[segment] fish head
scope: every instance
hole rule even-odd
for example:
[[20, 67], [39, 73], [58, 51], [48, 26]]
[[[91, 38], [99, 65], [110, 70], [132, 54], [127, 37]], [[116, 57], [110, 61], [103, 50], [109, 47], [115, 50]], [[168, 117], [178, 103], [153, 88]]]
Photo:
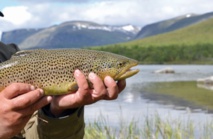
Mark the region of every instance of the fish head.
[[[130, 69], [133, 67], [137, 65], [138, 65], [138, 61], [135, 60], [127, 57], [115, 54], [109, 53], [105, 53], [97, 60], [95, 65], [98, 70], [97, 74], [103, 79], [107, 76], [111, 76], [114, 80], [122, 80], [130, 77], [138, 73], [140, 71], [137, 69]], [[100, 64], [97, 64], [98, 63]]]

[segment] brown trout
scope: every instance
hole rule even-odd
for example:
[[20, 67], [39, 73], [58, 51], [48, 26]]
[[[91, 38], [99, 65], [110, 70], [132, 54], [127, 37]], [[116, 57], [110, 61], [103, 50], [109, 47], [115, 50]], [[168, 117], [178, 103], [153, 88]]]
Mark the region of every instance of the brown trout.
[[78, 89], [77, 84], [74, 77], [74, 71], [77, 69], [81, 70], [88, 79], [88, 73], [92, 72], [96, 73], [102, 80], [107, 76], [111, 76], [115, 80], [122, 80], [134, 75], [140, 71], [136, 69], [132, 71], [130, 68], [135, 66], [139, 63], [137, 61], [123, 56], [107, 52], [98, 51], [81, 49], [54, 49], [50, 50], [46, 49], [39, 49], [35, 50], [28, 50], [20, 51], [13, 55], [11, 59], [0, 64], [0, 90], [4, 89], [8, 85], [15, 82], [26, 83], [31, 84], [44, 90], [45, 95], [60, 95], [75, 91]]

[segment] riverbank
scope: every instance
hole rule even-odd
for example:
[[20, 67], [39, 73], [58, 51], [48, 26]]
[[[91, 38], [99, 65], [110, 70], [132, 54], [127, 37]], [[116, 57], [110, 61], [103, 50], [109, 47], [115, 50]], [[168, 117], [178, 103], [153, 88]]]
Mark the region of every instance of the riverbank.
[[106, 51], [126, 56], [137, 60], [142, 64], [209, 64], [213, 65], [213, 49], [212, 44], [192, 44], [194, 45], [183, 44], [179, 45], [179, 44], [164, 45], [160, 46], [158, 45], [142, 46], [141, 44], [137, 44], [133, 45], [131, 43], [129, 44], [119, 44], [111, 45], [103, 47], [92, 47], [91, 49], [97, 50]]
[[[107, 118], [102, 115], [96, 120], [93, 122], [88, 123], [85, 129], [85, 135], [84, 139], [96, 139], [94, 138], [103, 139], [212, 139], [213, 137], [213, 120], [208, 121], [208, 120], [204, 121], [206, 122], [201, 124], [196, 124], [192, 121], [190, 119], [186, 122], [184, 122], [179, 119], [171, 120], [173, 119], [167, 118], [162, 118], [156, 113], [155, 115], [147, 116], [144, 121], [140, 122], [137, 121], [139, 120], [134, 120], [134, 119], [129, 123], [128, 124], [121, 120], [119, 126], [116, 128], [108, 124], [109, 123], [107, 119]], [[122, 119], [122, 117], [119, 118]]]
[[[206, 106], [201, 107], [200, 103], [196, 105], [195, 102], [190, 102], [189, 100], [185, 100], [180, 97], [161, 93], [167, 90], [170, 93], [178, 94], [178, 92], [174, 92], [170, 89], [185, 90], [192, 90], [191, 93], [194, 90], [201, 89], [201, 92], [196, 92], [196, 94], [202, 95], [203, 89], [196, 87], [196, 80], [201, 78], [213, 76], [213, 65], [140, 65], [134, 68], [141, 70], [138, 74], [132, 77], [127, 79], [127, 85], [125, 89], [115, 101], [101, 101], [89, 106], [85, 107], [85, 121], [87, 125], [86, 130], [86, 139], [92, 138], [117, 139], [119, 138], [124, 139], [128, 138], [137, 139], [152, 139], [156, 136], [156, 139], [166, 139], [165, 135], [169, 134], [167, 138], [171, 137], [175, 139], [189, 139], [187, 138], [196, 139], [212, 139], [213, 123], [213, 115]], [[170, 66], [175, 72], [171, 74], [159, 74], [154, 71], [165, 68]], [[172, 87], [167, 87], [166, 83], [173, 83], [176, 82], [184, 82], [179, 84]], [[193, 87], [194, 89], [187, 89], [188, 87], [184, 87], [185, 82], [190, 88]], [[177, 136], [178, 132], [181, 136]], [[209, 99], [213, 97], [208, 96]], [[194, 95], [193, 93], [188, 96]], [[158, 90], [162, 90], [159, 93]]]
[[99, 47], [94, 47], [90, 49], [93, 49], [107, 51], [115, 53], [129, 57], [137, 60], [143, 64], [213, 64], [213, 42], [212, 35], [213, 29], [212, 25], [213, 19], [207, 20], [191, 26], [170, 32], [135, 40], [128, 42]]

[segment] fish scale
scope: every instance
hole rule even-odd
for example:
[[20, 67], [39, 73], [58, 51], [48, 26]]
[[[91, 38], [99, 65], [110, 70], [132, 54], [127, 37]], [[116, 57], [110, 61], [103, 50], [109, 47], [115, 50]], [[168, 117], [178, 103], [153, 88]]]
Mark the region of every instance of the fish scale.
[[66, 94], [77, 90], [77, 84], [74, 77], [74, 71], [77, 69], [81, 70], [88, 79], [88, 73], [92, 72], [96, 73], [103, 80], [107, 76], [111, 76], [115, 80], [119, 80], [127, 78], [137, 73], [140, 70], [128, 70], [132, 67], [137, 65], [139, 63], [137, 61], [123, 56], [107, 52], [91, 50], [81, 49], [38, 49], [34, 50], [28, 50], [20, 51], [13, 55], [11, 59], [0, 64], [0, 90], [4, 89], [7, 86], [12, 83], [18, 82], [23, 83], [28, 83], [43, 89], [46, 95], [59, 95]]

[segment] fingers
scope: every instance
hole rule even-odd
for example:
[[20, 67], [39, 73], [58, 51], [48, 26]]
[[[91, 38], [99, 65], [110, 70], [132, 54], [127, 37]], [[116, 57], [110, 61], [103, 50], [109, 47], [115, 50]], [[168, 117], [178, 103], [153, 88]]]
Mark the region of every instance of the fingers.
[[91, 104], [103, 99], [107, 100], [111, 100], [116, 99], [121, 91], [125, 88], [126, 84], [125, 80], [119, 81], [116, 84], [116, 81], [109, 76], [108, 76], [102, 81], [100, 77], [94, 73], [90, 73], [89, 76], [89, 81], [93, 84], [93, 88], [89, 88], [88, 82], [85, 76], [81, 71], [77, 70], [76, 70], [74, 74], [74, 76], [78, 85], [78, 90], [75, 92], [68, 94], [60, 96], [53, 97], [53, 99], [51, 102], [50, 109], [53, 115], [58, 115], [66, 109], [81, 107], [82, 106]]
[[120, 82], [119, 80], [117, 84], [118, 86], [119, 92], [123, 91], [125, 89], [126, 85], [126, 80], [120, 80]]
[[[16, 111], [16, 116], [20, 118], [22, 119], [19, 121], [23, 121], [25, 119], [29, 119], [34, 112], [39, 109], [40, 109], [51, 102], [52, 98], [51, 96], [47, 96], [43, 97], [43, 91], [41, 89], [37, 89], [35, 90], [30, 92], [19, 96], [16, 98], [12, 100], [13, 110]], [[19, 118], [14, 118], [17, 119]]]
[[79, 89], [77, 89], [83, 92], [84, 93], [85, 91], [86, 93], [89, 88], [89, 86], [85, 76], [84, 75], [80, 70], [75, 70], [74, 76], [78, 85]]
[[107, 91], [103, 82], [100, 77], [98, 77], [95, 73], [91, 72], [89, 75], [89, 79], [92, 83], [94, 88], [92, 92], [91, 91], [92, 98], [96, 99], [94, 100], [101, 99], [106, 95], [107, 95]]
[[[10, 99], [11, 104], [12, 108], [16, 110], [20, 109], [24, 109], [28, 107], [33, 105], [35, 103], [37, 104], [40, 99], [42, 98], [44, 93], [43, 90], [39, 89], [35, 89], [35, 87], [31, 85], [27, 84], [19, 83], [14, 83], [5, 88], [2, 92], [5, 98]], [[38, 108], [47, 104], [48, 102], [49, 101], [45, 101], [45, 103], [41, 103], [36, 106], [35, 108]]]
[[14, 83], [5, 88], [2, 92], [5, 97], [9, 99], [11, 99], [15, 97], [25, 93], [31, 91], [35, 89], [36, 88], [32, 86], [32, 85], [20, 83]]
[[46, 96], [39, 99], [39, 100], [34, 103], [23, 110], [21, 111], [24, 113], [26, 114], [24, 115], [32, 115], [32, 113], [35, 113], [33, 112], [39, 109], [40, 109], [48, 104], [52, 101], [52, 97], [50, 96]]
[[83, 103], [84, 101], [90, 98], [89, 89], [88, 81], [87, 80], [85, 76], [80, 70], [76, 70], [74, 74], [74, 76], [76, 80], [78, 85], [78, 89], [77, 93], [75, 97], [76, 102], [78, 103], [79, 101], [79, 104]]
[[54, 113], [58, 113], [59, 108], [61, 110], [68, 108], [72, 108], [80, 106], [82, 106], [85, 101], [86, 100], [87, 100], [90, 94], [89, 91], [89, 86], [85, 76], [84, 75], [80, 70], [75, 70], [74, 75], [75, 78], [78, 85], [78, 89], [77, 92], [60, 96], [58, 96], [54, 97], [52, 102], [51, 105], [51, 109], [55, 109], [53, 110], [58, 112], [52, 112]]
[[43, 90], [39, 89], [35, 89], [37, 90], [33, 90], [25, 94], [20, 95], [17, 97], [13, 99], [12, 98], [12, 102], [15, 108], [19, 109], [23, 109], [26, 108], [26, 107], [31, 105], [37, 101], [42, 97], [43, 97]]
[[30, 85], [28, 84], [14, 83], [5, 88], [0, 94], [0, 107], [1, 105], [0, 112], [0, 128], [5, 129], [5, 131], [8, 131], [8, 135], [14, 135], [18, 133], [22, 130], [33, 113], [37, 110], [51, 102], [51, 97], [47, 96], [43, 97], [43, 91], [40, 89], [36, 89]]
[[104, 98], [108, 100], [112, 99], [116, 99], [118, 97], [119, 91], [118, 87], [115, 81], [109, 76], [107, 76], [106, 78], [105, 76], [104, 82], [107, 88], [108, 93], [106, 97]]

